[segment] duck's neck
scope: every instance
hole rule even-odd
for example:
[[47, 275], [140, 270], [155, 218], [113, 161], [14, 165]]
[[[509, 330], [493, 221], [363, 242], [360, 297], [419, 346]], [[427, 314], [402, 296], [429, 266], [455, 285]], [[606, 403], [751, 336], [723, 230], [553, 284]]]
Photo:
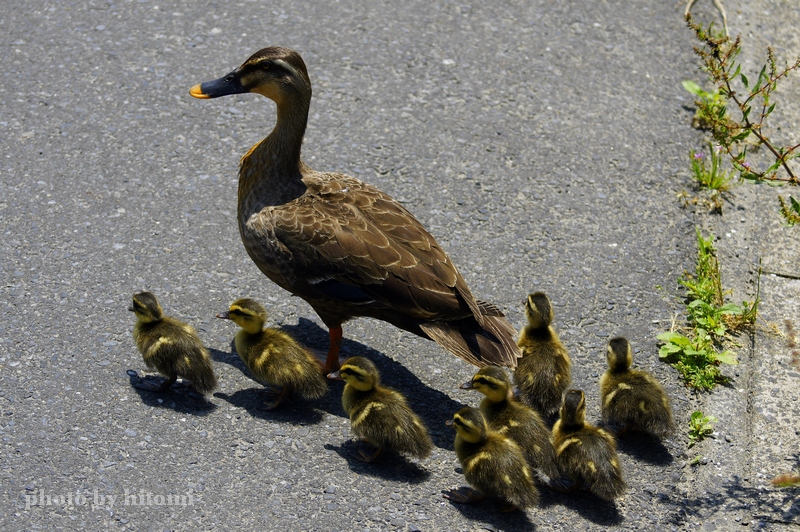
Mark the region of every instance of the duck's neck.
[[307, 169], [300, 159], [302, 143], [308, 117], [310, 98], [298, 96], [294, 98], [288, 98], [278, 103], [276, 124], [270, 135], [257, 144], [242, 158], [239, 177], [239, 199], [240, 213], [247, 215], [258, 212], [266, 206], [283, 204], [302, 195], [306, 188], [302, 181], [303, 174]]

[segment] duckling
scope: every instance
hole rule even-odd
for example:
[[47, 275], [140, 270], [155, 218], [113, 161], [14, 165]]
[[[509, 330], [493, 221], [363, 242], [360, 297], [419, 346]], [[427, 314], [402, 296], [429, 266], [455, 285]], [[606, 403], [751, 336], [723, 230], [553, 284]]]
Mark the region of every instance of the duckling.
[[502, 499], [511, 505], [507, 510], [522, 509], [536, 505], [539, 500], [539, 493], [533, 481], [533, 476], [519, 445], [506, 435], [488, 429], [485, 418], [477, 408], [465, 407], [455, 413], [453, 419], [445, 422], [456, 429], [455, 450], [463, 469], [466, 481], [476, 489], [463, 489], [448, 491], [443, 494], [444, 498], [460, 503], [476, 502], [487, 497], [494, 497]]
[[359, 450], [359, 459], [365, 462], [371, 462], [377, 459], [384, 447], [419, 458], [425, 458], [432, 452], [433, 444], [425, 426], [415, 413], [411, 410], [403, 396], [397, 391], [380, 385], [380, 375], [374, 364], [368, 359], [361, 357], [351, 357], [345, 361], [340, 370], [330, 374], [328, 378], [344, 380], [346, 384], [342, 395], [342, 404], [351, 421], [351, 427], [356, 436], [377, 448], [371, 456]]
[[674, 430], [672, 411], [669, 399], [663, 388], [653, 376], [645, 371], [631, 369], [632, 359], [631, 347], [627, 339], [618, 336], [609, 341], [607, 348], [608, 369], [601, 378], [600, 387], [603, 421], [614, 422], [623, 425], [617, 435], [621, 435], [630, 430], [641, 430], [661, 438], [668, 437]]
[[232, 303], [228, 311], [217, 314], [217, 318], [231, 320], [241, 327], [234, 339], [236, 350], [241, 359], [257, 379], [281, 388], [274, 400], [265, 402], [263, 409], [270, 410], [277, 408], [292, 390], [305, 399], [315, 399], [324, 395], [328, 389], [327, 383], [321, 372], [321, 366], [312, 354], [295, 341], [290, 335], [278, 329], [264, 327], [267, 317], [267, 312], [262, 305], [250, 298], [242, 298]]
[[520, 332], [518, 342], [522, 355], [514, 374], [514, 383], [518, 388], [522, 400], [536, 409], [542, 416], [549, 418], [558, 412], [564, 391], [568, 388], [571, 381], [571, 361], [567, 351], [551, 324], [553, 317], [553, 310], [549, 298], [541, 291], [529, 295], [526, 304], [526, 315], [528, 323]]
[[494, 365], [479, 370], [470, 381], [463, 384], [461, 389], [475, 389], [485, 396], [480, 405], [480, 410], [491, 429], [507, 436], [519, 445], [532, 469], [541, 471], [551, 479], [558, 478], [555, 453], [550, 438], [550, 432], [537, 412], [514, 398], [510, 379], [504, 370]]
[[556, 453], [559, 468], [564, 475], [574, 482], [572, 488], [583, 487], [603, 499], [612, 500], [622, 494], [626, 487], [616, 449], [615, 439], [608, 432], [585, 422], [585, 396], [582, 390], [571, 389], [565, 394], [563, 404], [560, 410], [560, 417], [553, 427], [553, 443]]
[[478, 367], [493, 364], [514, 368], [521, 353], [514, 341], [515, 331], [498, 307], [475, 297], [451, 259], [421, 223], [399, 202], [375, 187], [345, 174], [314, 171], [300, 159], [312, 95], [312, 86], [305, 63], [295, 50], [273, 46], [257, 51], [240, 66], [222, 78], [193, 86], [190, 90], [191, 97], [206, 99], [245, 93], [258, 93], [276, 102], [277, 120], [272, 132], [245, 154], [240, 163], [237, 220], [243, 244], [251, 259], [271, 281], [308, 302], [329, 329], [330, 342], [324, 372], [338, 370], [343, 322], [362, 316], [378, 319], [437, 343], [453, 354]]
[[210, 393], [217, 385], [209, 354], [199, 338], [194, 328], [189, 325], [169, 316], [165, 316], [156, 296], [149, 292], [134, 294], [132, 304], [128, 310], [134, 312], [137, 318], [133, 333], [133, 338], [148, 368], [156, 369], [168, 379], [158, 386], [148, 381], [140, 381], [134, 385], [141, 389], [160, 392], [166, 391], [174, 384], [179, 376], [183, 377], [191, 381], [196, 391], [202, 394]]

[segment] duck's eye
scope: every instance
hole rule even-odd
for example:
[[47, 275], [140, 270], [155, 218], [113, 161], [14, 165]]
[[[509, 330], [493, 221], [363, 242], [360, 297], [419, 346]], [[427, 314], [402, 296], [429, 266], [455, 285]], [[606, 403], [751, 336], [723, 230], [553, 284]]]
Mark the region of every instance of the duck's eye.
[[231, 74], [225, 77], [225, 82], [232, 82], [234, 78], [235, 77]]
[[262, 63], [262, 68], [265, 70], [269, 70], [273, 67], [273, 63], [270, 61], [266, 61]]

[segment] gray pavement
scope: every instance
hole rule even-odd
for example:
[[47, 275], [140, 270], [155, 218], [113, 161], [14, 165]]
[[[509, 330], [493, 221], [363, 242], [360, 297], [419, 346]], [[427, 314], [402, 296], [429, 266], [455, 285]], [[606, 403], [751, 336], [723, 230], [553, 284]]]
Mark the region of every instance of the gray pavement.
[[[762, 277], [763, 315], [768, 322], [799, 321], [796, 235], [778, 224], [774, 189], [739, 189], [720, 218], [681, 208], [674, 193], [690, 186], [687, 154], [703, 137], [689, 127], [692, 101], [679, 82], [699, 78], [689, 33], [674, 2], [517, 2], [494, 5], [348, 0], [303, 3], [150, 1], [30, 2], [8, 0], [0, 13], [3, 73], [0, 83], [0, 277], [4, 320], [0, 324], [0, 528], [12, 529], [521, 530], [674, 530], [783, 529], [800, 524], [794, 491], [775, 491], [767, 480], [797, 465], [797, 371], [783, 339], [764, 329], [742, 340], [743, 363], [735, 371], [733, 386], [705, 396], [691, 395], [671, 368], [658, 362], [656, 339], [681, 308], [675, 279], [694, 262], [694, 226], [703, 225], [719, 233], [726, 279], [741, 299], [754, 291], [753, 265], [761, 258], [777, 274]], [[335, 383], [326, 398], [269, 412], [258, 411], [258, 388], [231, 350], [234, 327], [213, 317], [237, 297], [251, 296], [267, 304], [272, 320], [312, 347], [325, 348], [328, 336], [310, 307], [264, 279], [243, 251], [234, 220], [238, 160], [275, 122], [274, 104], [254, 94], [200, 102], [187, 94], [193, 84], [221, 76], [267, 44], [296, 48], [307, 63], [315, 91], [303, 157], [313, 168], [347, 172], [378, 186], [400, 200], [427, 226], [453, 258], [477, 296], [500, 305], [518, 328], [527, 292], [544, 289], [554, 301], [557, 327], [574, 360], [574, 384], [586, 390], [589, 420], [599, 421], [597, 380], [604, 369], [604, 343], [619, 333], [632, 340], [637, 364], [654, 372], [672, 397], [680, 432], [662, 444], [637, 436], [619, 443], [629, 492], [613, 505], [587, 495], [544, 493], [540, 508], [504, 515], [493, 502], [464, 507], [443, 501], [440, 491], [464, 484], [445, 422], [462, 404], [477, 404], [477, 397], [457, 388], [475, 370], [432, 343], [366, 318], [345, 325], [344, 354], [373, 358], [387, 384], [404, 392], [430, 429], [437, 450], [421, 463], [396, 457], [370, 467], [352, 459], [353, 443]], [[193, 324], [213, 353], [220, 390], [206, 401], [183, 389], [159, 396], [131, 388], [126, 369], [145, 370], [131, 337], [130, 296], [143, 288], [157, 293], [166, 311]], [[761, 36], [781, 52], [798, 54], [798, 14], [789, 2], [726, 2], [732, 31]], [[718, 416], [717, 437], [686, 451], [688, 414], [699, 408]], [[799, 108], [791, 103], [782, 130], [796, 137]], [[717, 15], [710, 1], [693, 8], [704, 21]], [[699, 452], [707, 465], [686, 465]]]

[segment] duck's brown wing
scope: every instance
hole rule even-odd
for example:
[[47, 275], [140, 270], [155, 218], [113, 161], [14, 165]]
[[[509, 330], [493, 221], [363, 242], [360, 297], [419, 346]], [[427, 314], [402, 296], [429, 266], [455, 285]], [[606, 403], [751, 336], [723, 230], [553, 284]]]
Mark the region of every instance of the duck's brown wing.
[[327, 299], [339, 300], [345, 305], [359, 305], [381, 310], [353, 315], [376, 315], [396, 325], [413, 321], [433, 339], [455, 354], [476, 365], [491, 363], [515, 367], [519, 352], [514, 339], [516, 333], [496, 307], [475, 299], [454, 264], [423, 226], [407, 209], [379, 190], [356, 179], [336, 174], [316, 174], [305, 179], [308, 190], [303, 197], [280, 208], [270, 209], [275, 236], [291, 253], [296, 282], [306, 282], [309, 290], [315, 288]]

